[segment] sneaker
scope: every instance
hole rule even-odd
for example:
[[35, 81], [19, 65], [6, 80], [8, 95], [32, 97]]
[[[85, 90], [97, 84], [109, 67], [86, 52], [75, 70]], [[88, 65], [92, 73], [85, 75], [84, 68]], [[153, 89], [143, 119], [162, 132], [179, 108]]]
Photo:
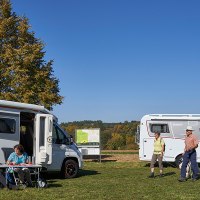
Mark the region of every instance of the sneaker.
[[160, 177], [164, 177], [164, 174], [161, 173], [159, 176]]
[[25, 182], [21, 182], [19, 185], [20, 188], [25, 189], [27, 186]]
[[26, 184], [22, 184], [21, 186], [24, 190], [27, 186]]
[[180, 177], [178, 181], [181, 182], [185, 182], [186, 180], [186, 178], [184, 178]]
[[198, 180], [197, 178], [192, 178], [192, 182], [193, 180], [194, 182]]
[[150, 178], [154, 178], [154, 173], [151, 173], [149, 177]]

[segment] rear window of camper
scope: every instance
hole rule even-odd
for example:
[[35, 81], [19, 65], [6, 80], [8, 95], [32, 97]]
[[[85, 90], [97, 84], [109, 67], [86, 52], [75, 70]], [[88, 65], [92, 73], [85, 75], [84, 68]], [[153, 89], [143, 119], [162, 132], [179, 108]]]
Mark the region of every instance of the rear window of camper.
[[150, 129], [152, 133], [158, 132], [161, 133], [169, 133], [170, 132], [169, 129], [168, 124], [150, 124]]
[[14, 119], [6, 118], [0, 118], [0, 133], [3, 133], [14, 134], [16, 129], [16, 121]]

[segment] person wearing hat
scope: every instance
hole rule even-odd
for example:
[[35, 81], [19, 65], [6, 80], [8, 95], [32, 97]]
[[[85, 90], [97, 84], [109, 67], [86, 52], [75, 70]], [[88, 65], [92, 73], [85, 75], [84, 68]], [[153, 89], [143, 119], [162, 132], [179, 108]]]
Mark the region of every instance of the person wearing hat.
[[189, 162], [190, 160], [191, 164], [191, 168], [193, 173], [192, 180], [195, 181], [198, 179], [199, 168], [198, 168], [196, 152], [196, 148], [198, 147], [198, 142], [199, 144], [197, 137], [193, 134], [194, 128], [193, 130], [192, 126], [187, 126], [186, 131], [185, 143], [185, 147], [183, 155], [183, 161], [181, 169], [181, 176], [179, 180], [181, 182], [187, 181], [186, 180], [186, 169]]

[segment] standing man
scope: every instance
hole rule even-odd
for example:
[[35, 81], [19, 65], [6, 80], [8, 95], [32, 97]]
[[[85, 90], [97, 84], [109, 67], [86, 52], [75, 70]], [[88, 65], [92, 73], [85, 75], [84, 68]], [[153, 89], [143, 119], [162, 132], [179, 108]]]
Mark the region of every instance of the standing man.
[[193, 129], [191, 126], [187, 126], [186, 131], [185, 143], [185, 147], [183, 155], [183, 161], [181, 169], [181, 176], [179, 180], [181, 182], [187, 181], [186, 180], [186, 169], [189, 162], [190, 160], [191, 164], [191, 168], [193, 173], [192, 178], [193, 181], [196, 181], [198, 178], [199, 168], [198, 168], [196, 152], [196, 148], [198, 147], [198, 142], [199, 144], [197, 137], [192, 133]]
[[162, 162], [163, 156], [165, 145], [164, 141], [163, 140], [160, 136], [160, 133], [159, 132], [155, 132], [154, 147], [154, 151], [152, 156], [150, 168], [151, 168], [151, 173], [149, 177], [150, 178], [154, 178], [154, 166], [157, 160], [158, 160], [160, 172], [160, 177], [164, 176], [163, 175], [163, 166]]

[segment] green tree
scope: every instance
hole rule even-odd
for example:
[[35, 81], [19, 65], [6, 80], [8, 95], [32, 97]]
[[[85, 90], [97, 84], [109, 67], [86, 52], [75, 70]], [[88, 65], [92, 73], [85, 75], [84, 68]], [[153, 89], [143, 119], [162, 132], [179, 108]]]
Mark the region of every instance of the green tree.
[[105, 131], [101, 131], [100, 135], [101, 147], [102, 149], [106, 149], [107, 144], [110, 139], [111, 139], [112, 135], [113, 134], [109, 131], [111, 130], [103, 130]]
[[44, 45], [41, 40], [37, 39], [33, 31], [30, 31], [30, 26], [27, 18], [18, 16], [12, 12], [11, 4], [9, 0], [0, 0], [0, 99], [10, 100], [43, 105], [48, 109], [52, 109], [52, 105], [61, 104], [63, 97], [59, 95], [59, 91], [58, 80], [53, 74], [53, 69], [52, 67], [53, 61], [51, 60], [47, 62], [44, 59], [45, 53], [44, 49]]
[[112, 138], [108, 141], [107, 146], [108, 149], [113, 150], [123, 149], [124, 145], [125, 147], [125, 141], [126, 143], [125, 139], [121, 134], [117, 133], [112, 133]]

